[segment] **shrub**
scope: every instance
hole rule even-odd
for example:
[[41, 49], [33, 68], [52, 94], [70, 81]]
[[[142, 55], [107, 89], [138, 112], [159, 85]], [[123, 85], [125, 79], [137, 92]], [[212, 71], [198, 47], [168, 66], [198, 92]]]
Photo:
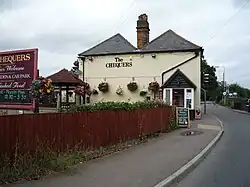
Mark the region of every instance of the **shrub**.
[[90, 112], [108, 110], [122, 110], [129, 111], [139, 109], [153, 108], [164, 107], [169, 107], [169, 106], [161, 102], [151, 101], [147, 101], [141, 102], [143, 101], [139, 101], [137, 102], [132, 103], [126, 102], [100, 102], [92, 104], [79, 106], [73, 105], [70, 107], [69, 112]]

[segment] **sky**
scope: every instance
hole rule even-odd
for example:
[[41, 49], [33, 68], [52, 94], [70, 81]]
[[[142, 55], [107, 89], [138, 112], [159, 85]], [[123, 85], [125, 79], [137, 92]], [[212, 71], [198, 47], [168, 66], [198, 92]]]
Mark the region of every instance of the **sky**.
[[106, 39], [117, 33], [121, 33], [126, 38], [136, 47], [136, 21], [139, 15], [143, 13], [147, 14], [149, 18], [150, 30], [150, 41], [167, 30], [171, 29], [185, 38], [198, 45], [203, 47], [205, 52], [205, 57], [210, 65], [221, 66], [217, 70], [218, 79], [222, 81], [222, 76], [225, 66], [225, 77], [227, 82], [232, 83], [238, 83], [245, 87], [250, 88], [250, 61], [250, 27], [247, 17], [250, 17], [250, 0], [153, 0], [63, 0], [0, 0], [0, 51], [31, 48], [39, 48], [39, 67], [41, 76], [47, 76], [56, 72], [64, 68], [70, 69], [78, 54]]

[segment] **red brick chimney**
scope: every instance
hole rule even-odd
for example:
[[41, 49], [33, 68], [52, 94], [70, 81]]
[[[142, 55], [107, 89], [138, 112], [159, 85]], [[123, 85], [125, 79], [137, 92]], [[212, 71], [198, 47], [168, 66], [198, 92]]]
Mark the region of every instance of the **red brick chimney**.
[[149, 34], [150, 28], [149, 30], [148, 16], [146, 14], [142, 14], [138, 17], [137, 24], [137, 28], [136, 26], [137, 32], [137, 47], [138, 49], [142, 49], [146, 47], [148, 45], [149, 41]]

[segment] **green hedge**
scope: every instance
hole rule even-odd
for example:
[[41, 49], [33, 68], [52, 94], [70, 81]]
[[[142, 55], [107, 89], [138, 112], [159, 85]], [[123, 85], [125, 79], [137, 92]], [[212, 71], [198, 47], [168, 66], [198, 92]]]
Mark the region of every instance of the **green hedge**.
[[100, 102], [92, 104], [83, 105], [79, 106], [73, 105], [75, 106], [70, 106], [68, 112], [90, 112], [108, 110], [121, 110], [130, 111], [138, 109], [154, 108], [165, 107], [169, 107], [169, 106], [161, 102], [151, 101], [138, 102], [140, 101], [132, 103], [126, 102]]

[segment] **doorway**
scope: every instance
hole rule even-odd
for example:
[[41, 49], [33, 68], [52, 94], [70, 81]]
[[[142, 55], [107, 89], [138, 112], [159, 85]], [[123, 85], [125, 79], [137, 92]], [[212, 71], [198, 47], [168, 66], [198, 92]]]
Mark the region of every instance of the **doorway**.
[[177, 106], [178, 107], [184, 107], [184, 89], [173, 89], [173, 95], [172, 99], [173, 97], [172, 101], [173, 105]]

